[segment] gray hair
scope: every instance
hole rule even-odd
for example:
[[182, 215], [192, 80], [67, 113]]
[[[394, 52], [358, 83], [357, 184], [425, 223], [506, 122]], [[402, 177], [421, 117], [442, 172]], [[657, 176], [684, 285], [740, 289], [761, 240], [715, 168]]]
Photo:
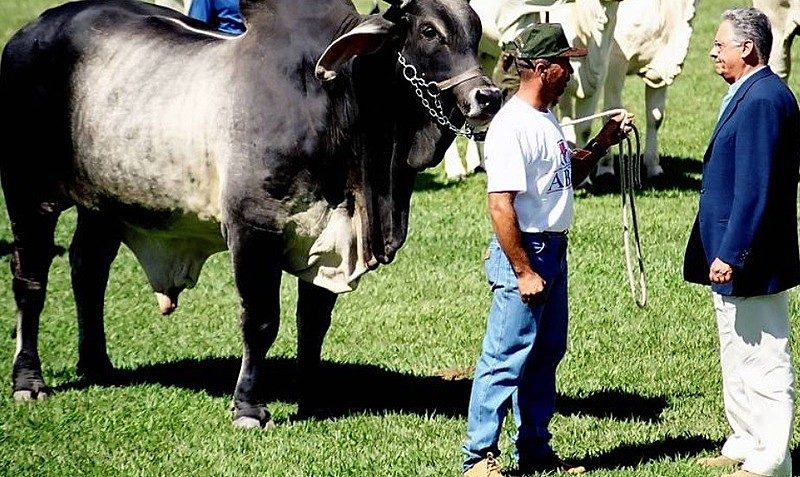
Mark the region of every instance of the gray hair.
[[760, 64], [767, 64], [769, 60], [773, 40], [770, 21], [766, 15], [761, 11], [755, 8], [739, 8], [726, 10], [722, 15], [722, 20], [731, 22], [733, 29], [733, 41], [740, 43], [746, 40], [753, 41], [757, 55]]

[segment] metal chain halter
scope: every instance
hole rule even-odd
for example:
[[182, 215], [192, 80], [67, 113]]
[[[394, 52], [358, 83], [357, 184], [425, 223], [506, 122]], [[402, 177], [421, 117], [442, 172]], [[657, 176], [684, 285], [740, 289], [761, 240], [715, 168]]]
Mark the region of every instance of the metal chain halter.
[[472, 139], [480, 137], [482, 133], [476, 133], [470, 125], [465, 123], [463, 129], [456, 127], [444, 113], [439, 97], [442, 90], [437, 82], [431, 81], [429, 82], [418, 76], [416, 67], [409, 63], [399, 51], [398, 54], [398, 62], [403, 68], [403, 77], [414, 87], [416, 96], [420, 99], [422, 106], [426, 108], [431, 117], [435, 119], [441, 126], [445, 126], [451, 131], [458, 135], [462, 135]]

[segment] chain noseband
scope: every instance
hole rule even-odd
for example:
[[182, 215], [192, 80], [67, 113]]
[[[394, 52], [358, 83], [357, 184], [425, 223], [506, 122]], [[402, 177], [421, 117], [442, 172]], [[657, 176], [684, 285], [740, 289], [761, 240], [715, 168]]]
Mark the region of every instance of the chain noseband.
[[465, 123], [464, 129], [456, 127], [444, 113], [439, 97], [442, 92], [466, 81], [482, 75], [481, 70], [476, 68], [439, 82], [425, 80], [418, 76], [416, 67], [408, 62], [402, 54], [398, 51], [398, 62], [403, 68], [403, 77], [414, 87], [416, 96], [420, 99], [422, 106], [426, 108], [431, 117], [442, 126], [446, 127], [455, 134], [477, 139], [486, 133], [474, 131], [472, 127]]

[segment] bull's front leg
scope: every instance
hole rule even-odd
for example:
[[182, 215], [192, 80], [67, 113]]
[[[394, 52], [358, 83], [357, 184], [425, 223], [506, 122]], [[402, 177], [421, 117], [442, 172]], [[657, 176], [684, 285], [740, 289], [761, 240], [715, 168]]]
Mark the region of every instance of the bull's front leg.
[[227, 239], [233, 263], [235, 282], [240, 296], [243, 349], [242, 363], [233, 398], [233, 426], [244, 428], [269, 427], [274, 425], [265, 402], [265, 374], [266, 354], [276, 338], [279, 326], [280, 308], [279, 293], [281, 272], [280, 263], [281, 243], [279, 235], [250, 228], [245, 225], [232, 225], [227, 228]]
[[321, 351], [324, 338], [330, 326], [332, 310], [336, 301], [337, 295], [327, 290], [302, 280], [298, 280], [297, 326], [298, 332], [298, 342], [297, 361], [299, 401], [298, 412], [299, 416], [307, 416], [312, 415], [319, 411], [323, 404], [321, 400], [323, 393], [319, 392]]

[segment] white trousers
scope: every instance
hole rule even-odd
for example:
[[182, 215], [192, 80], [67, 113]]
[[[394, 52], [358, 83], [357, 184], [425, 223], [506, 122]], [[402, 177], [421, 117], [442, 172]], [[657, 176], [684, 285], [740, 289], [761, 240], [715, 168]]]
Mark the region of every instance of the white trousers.
[[743, 462], [742, 469], [765, 476], [791, 477], [792, 465], [789, 447], [791, 438], [794, 407], [794, 378], [789, 341], [788, 292], [754, 297], [731, 297], [712, 293], [715, 307], [719, 333], [724, 405], [726, 415], [733, 432], [722, 448], [722, 455]]

